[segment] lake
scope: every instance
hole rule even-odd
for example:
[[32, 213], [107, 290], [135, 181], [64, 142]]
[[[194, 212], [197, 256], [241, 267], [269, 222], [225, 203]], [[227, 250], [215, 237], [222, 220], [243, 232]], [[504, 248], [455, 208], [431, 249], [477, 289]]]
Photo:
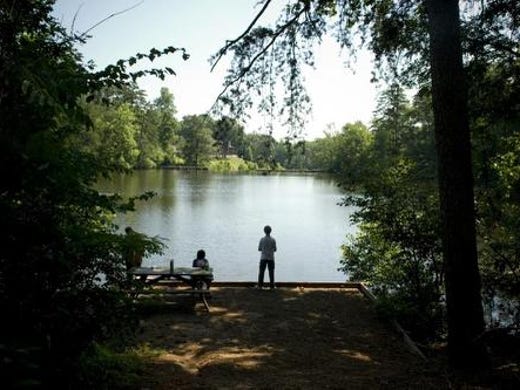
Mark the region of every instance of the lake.
[[216, 281], [256, 281], [259, 258], [258, 241], [263, 235], [263, 228], [267, 223], [273, 228], [272, 235], [277, 241], [276, 266], [275, 273], [276, 281], [345, 281], [345, 275], [337, 270], [341, 256], [340, 246], [345, 242], [347, 234], [354, 234], [357, 228], [348, 221], [353, 208], [338, 205], [342, 198], [342, 193], [332, 178], [326, 175], [276, 173], [267, 175], [251, 174], [218, 174], [205, 171], [141, 170], [129, 175], [118, 175], [111, 180], [99, 183], [99, 190], [107, 192], [117, 192], [124, 196], [133, 196], [149, 190], [158, 193], [151, 201], [138, 203], [136, 212], [118, 216], [117, 222], [122, 231], [127, 224], [140, 232], [164, 238], [167, 247], [164, 255], [144, 259], [143, 265], [166, 265], [173, 258], [176, 266], [189, 266], [198, 249], [204, 249], [211, 266], [214, 270]]

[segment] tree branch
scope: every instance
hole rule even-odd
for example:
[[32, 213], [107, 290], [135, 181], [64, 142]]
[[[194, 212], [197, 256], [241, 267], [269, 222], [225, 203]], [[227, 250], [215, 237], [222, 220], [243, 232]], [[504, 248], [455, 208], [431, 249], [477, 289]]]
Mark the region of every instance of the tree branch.
[[219, 50], [218, 55], [210, 70], [211, 73], [221, 59], [226, 53], [229, 48], [242, 39], [249, 33], [254, 26], [258, 20], [263, 14], [271, 2], [273, 0], [267, 0], [262, 8], [247, 28], [240, 36], [232, 40], [226, 42], [225, 46]]
[[[270, 42], [257, 53], [245, 68], [243, 68], [239, 75], [227, 83], [225, 87], [217, 97], [213, 106], [217, 103], [230, 87], [243, 78], [246, 73], [250, 71], [255, 62], [263, 55], [265, 54], [274, 43], [276, 39], [299, 19], [301, 15], [305, 13], [308, 7], [303, 7], [295, 16], [286, 23], [279, 28], [272, 36]], [[240, 39], [236, 38], [235, 43]]]
[[116, 16], [120, 15], [129, 11], [139, 6], [144, 3], [144, 0], [141, 0], [140, 2], [132, 6], [121, 11], [115, 12], [96, 23], [81, 34], [80, 37], [84, 37], [86, 35], [92, 30], [108, 20]]
[[75, 33], [74, 32], [75, 24], [80, 11], [84, 4], [85, 3], [81, 3], [78, 7], [74, 15], [71, 25], [71, 34]]

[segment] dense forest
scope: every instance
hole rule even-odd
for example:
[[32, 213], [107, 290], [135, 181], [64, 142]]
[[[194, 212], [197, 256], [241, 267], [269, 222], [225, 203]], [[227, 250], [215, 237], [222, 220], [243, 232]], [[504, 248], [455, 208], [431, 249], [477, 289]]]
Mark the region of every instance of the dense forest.
[[289, 136], [278, 141], [267, 131], [256, 132], [247, 130], [238, 119], [226, 116], [216, 119], [208, 114], [193, 115], [177, 118], [174, 100], [174, 94], [165, 87], [161, 89], [159, 97], [150, 102], [145, 97], [145, 93], [134, 83], [122, 88], [105, 88], [91, 100], [82, 104], [93, 124], [74, 136], [78, 150], [94, 155], [109, 166], [122, 169], [145, 169], [165, 167], [195, 167], [228, 172], [260, 169], [267, 170], [295, 169], [336, 173], [348, 171], [353, 158], [344, 159], [345, 151], [349, 156], [358, 146], [363, 147], [368, 141], [369, 131], [362, 123], [348, 124], [340, 131], [329, 130], [325, 137], [310, 141]]
[[[124, 265], [125, 240], [113, 222], [113, 215], [134, 209], [138, 199], [145, 200], [154, 195], [147, 193], [131, 199], [96, 192], [95, 181], [114, 172], [185, 165], [224, 171], [260, 169], [300, 169], [332, 172], [345, 190], [344, 202], [358, 207], [354, 219], [361, 231], [344, 245], [341, 268], [353, 279], [366, 281], [378, 297], [380, 313], [398, 319], [424, 347], [446, 339], [451, 346], [450, 365], [475, 370], [488, 364], [485, 346], [488, 335], [499, 333], [516, 341], [520, 324], [520, 83], [519, 37], [520, 5], [515, 0], [471, 1], [459, 11], [456, 1], [290, 1], [274, 29], [250, 26], [241, 37], [229, 42], [213, 57], [214, 65], [224, 55], [234, 55], [221, 103], [221, 116], [205, 113], [177, 119], [173, 93], [164, 87], [156, 100], [148, 101], [135, 82], [149, 74], [162, 78], [174, 69], [131, 70], [136, 61], [150, 61], [159, 56], [171, 56], [173, 61], [188, 60], [185, 50], [172, 47], [152, 49], [98, 71], [85, 62], [76, 47], [87, 38], [70, 34], [51, 16], [53, 1], [5, 1], [0, 2], [0, 114], [2, 247], [0, 258], [0, 305], [5, 329], [0, 339], [1, 371], [7, 385], [69, 386], [107, 380], [107, 365], [115, 364], [108, 351], [122, 351], [137, 322]], [[376, 54], [381, 80], [388, 87], [381, 93], [371, 124], [350, 123], [318, 140], [301, 140], [302, 117], [310, 103], [301, 82], [301, 66], [312, 62], [312, 42], [333, 28], [342, 45], [352, 50], [357, 36]], [[266, 60], [276, 64], [287, 85], [284, 110], [290, 130], [285, 140], [275, 140], [270, 133], [250, 133], [238, 119], [244, 108], [253, 106], [251, 86], [272, 83]], [[142, 236], [140, 240], [145, 254], [162, 252], [162, 242]], [[415, 91], [410, 101], [404, 91]]]

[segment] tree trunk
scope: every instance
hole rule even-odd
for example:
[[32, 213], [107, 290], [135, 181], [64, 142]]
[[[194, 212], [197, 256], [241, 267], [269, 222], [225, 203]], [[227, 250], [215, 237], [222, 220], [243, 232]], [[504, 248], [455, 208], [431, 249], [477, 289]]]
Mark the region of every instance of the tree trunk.
[[472, 368], [481, 367], [487, 363], [485, 351], [477, 338], [484, 331], [484, 325], [476, 245], [475, 217], [470, 136], [467, 103], [467, 91], [465, 83], [460, 38], [460, 26], [458, 0], [426, 0], [429, 21], [430, 41], [432, 92], [438, 162], [440, 201], [443, 236], [443, 253], [446, 276], [445, 280], [448, 328], [448, 351], [451, 364], [457, 368]]

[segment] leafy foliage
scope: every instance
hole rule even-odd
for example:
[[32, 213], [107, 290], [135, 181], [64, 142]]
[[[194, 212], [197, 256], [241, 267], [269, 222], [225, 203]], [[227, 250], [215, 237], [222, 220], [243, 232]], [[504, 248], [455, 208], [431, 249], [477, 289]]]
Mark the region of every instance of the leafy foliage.
[[347, 188], [352, 188], [357, 186], [365, 174], [369, 164], [369, 154], [373, 141], [373, 135], [366, 126], [359, 122], [351, 124], [346, 124], [340, 133], [326, 133], [324, 138], [320, 138], [309, 144], [306, 148], [311, 149], [312, 153], [311, 159], [313, 164], [320, 169], [338, 174], [343, 185]]
[[198, 166], [208, 161], [210, 157], [214, 154], [215, 148], [215, 142], [212, 135], [212, 129], [213, 121], [209, 116], [203, 115], [197, 116], [188, 116], [183, 119], [180, 129], [180, 134], [183, 138], [182, 154], [186, 162], [193, 165]]
[[232, 118], [226, 117], [225, 116], [215, 122], [213, 129], [213, 137], [215, 140], [219, 153], [222, 158], [226, 158], [232, 151], [236, 152], [242, 148], [244, 143], [244, 128], [239, 122]]
[[[123, 238], [111, 221], [113, 213], [133, 209], [135, 201], [147, 199], [150, 193], [124, 201], [117, 195], [100, 194], [92, 188], [99, 176], [108, 176], [112, 170], [125, 168], [135, 154], [131, 137], [135, 131], [135, 117], [129, 105], [116, 100], [104, 110], [95, 111], [100, 107], [85, 105], [85, 100], [94, 103], [104, 89], [128, 87], [139, 75], [126, 69], [134, 60], [122, 61], [97, 73], [85, 65], [73, 45], [80, 37], [69, 36], [50, 15], [54, 1], [6, 2], [0, 4], [0, 131], [3, 179], [0, 192], [0, 210], [2, 214], [2, 252], [0, 256], [0, 308], [3, 314], [4, 329], [0, 342], [4, 355], [6, 386], [33, 384], [63, 386], [69, 375], [74, 375], [73, 362], [92, 341], [123, 333], [133, 327], [132, 312], [125, 288], [128, 282], [124, 271]], [[93, 153], [91, 149], [79, 147], [79, 140], [106, 145], [113, 151], [106, 154]], [[143, 243], [153, 252], [161, 252], [162, 244], [155, 239], [143, 237]], [[157, 56], [175, 52], [174, 47], [135, 56], [152, 60]], [[116, 149], [122, 133], [129, 141]], [[157, 75], [170, 70], [152, 70], [143, 72]]]
[[85, 350], [81, 356], [78, 363], [78, 376], [73, 382], [78, 386], [92, 388], [126, 388], [134, 386], [138, 382], [143, 370], [142, 354], [137, 352], [115, 352], [105, 346], [95, 343]]
[[249, 171], [257, 168], [256, 164], [246, 161], [239, 157], [233, 156], [225, 159], [214, 160], [209, 163], [208, 169], [213, 172], [222, 172], [226, 173], [233, 172]]
[[[373, 141], [366, 144], [364, 148], [355, 148], [359, 153], [353, 155], [353, 161], [344, 169], [347, 185], [355, 184], [356, 194], [345, 197], [345, 203], [357, 206], [358, 210], [353, 217], [353, 221], [359, 224], [360, 234], [349, 241], [343, 248], [344, 256], [341, 269], [354, 280], [364, 280], [370, 284], [388, 315], [397, 317], [417, 338], [426, 339], [435, 337], [443, 330], [441, 302], [444, 278], [440, 246], [438, 200], [434, 177], [429, 174], [436, 160], [428, 159], [434, 147], [432, 142], [418, 147], [417, 140], [431, 139], [432, 128], [431, 123], [424, 123], [419, 127], [412, 126], [417, 120], [417, 116], [423, 116], [422, 107], [417, 101], [411, 107], [396, 85], [382, 93], [373, 123]], [[362, 174], [351, 175], [360, 170], [355, 167], [362, 167]], [[407, 136], [411, 130], [416, 137]], [[356, 144], [350, 142], [351, 148]]]

